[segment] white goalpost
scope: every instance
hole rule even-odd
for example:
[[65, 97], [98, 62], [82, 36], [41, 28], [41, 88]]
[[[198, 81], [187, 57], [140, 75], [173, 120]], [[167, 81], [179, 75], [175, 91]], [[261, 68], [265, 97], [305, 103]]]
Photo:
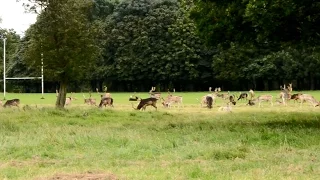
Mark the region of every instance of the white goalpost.
[[6, 38], [4, 37], [2, 37], [4, 43], [3, 52], [4, 50], [3, 57], [3, 93], [4, 101], [6, 98], [6, 80], [26, 80], [41, 79], [41, 87], [42, 95], [41, 99], [44, 99], [44, 84], [43, 67], [43, 55], [41, 52], [41, 76], [39, 77], [6, 77]]

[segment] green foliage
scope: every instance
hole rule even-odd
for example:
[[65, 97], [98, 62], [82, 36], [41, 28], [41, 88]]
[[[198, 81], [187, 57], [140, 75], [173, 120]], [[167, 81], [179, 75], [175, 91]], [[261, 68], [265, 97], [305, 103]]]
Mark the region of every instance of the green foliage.
[[83, 75], [91, 64], [93, 64], [96, 56], [97, 47], [94, 41], [95, 36], [94, 29], [95, 28], [89, 20], [90, 10], [92, 5], [86, 1], [77, 1], [70, 0], [66, 1], [52, 1], [40, 15], [36, 23], [29, 28], [27, 34], [30, 38], [28, 40], [26, 50], [25, 49], [26, 60], [32, 64], [41, 66], [41, 54], [43, 54], [45, 72], [47, 77], [53, 79], [66, 82], [83, 78]]
[[229, 79], [236, 80], [251, 79], [253, 82], [255, 79], [264, 80], [300, 80], [306, 78], [310, 79], [311, 88], [313, 87], [315, 78], [319, 76], [316, 69], [320, 68], [318, 61], [318, 53], [314, 50], [319, 49], [319, 28], [316, 24], [320, 19], [319, 3], [312, 1], [298, 1], [294, 0], [284, 1], [275, 0], [277, 1], [236, 0], [226, 1], [213, 0], [209, 1], [201, 0], [196, 2], [196, 6], [192, 9], [191, 16], [196, 22], [200, 34], [207, 44], [218, 49], [218, 53], [213, 58], [213, 69], [218, 79]]
[[192, 21], [185, 17], [184, 12], [180, 11], [179, 4], [174, 1], [157, 1], [134, 0], [130, 1], [124, 1], [115, 5], [113, 13], [105, 18], [105, 50], [104, 58], [99, 63], [103, 77], [105, 77], [122, 81], [157, 81], [155, 82], [167, 81], [190, 80], [198, 77], [199, 73], [197, 69], [198, 63], [202, 49], [202, 45], [195, 31], [195, 26]]

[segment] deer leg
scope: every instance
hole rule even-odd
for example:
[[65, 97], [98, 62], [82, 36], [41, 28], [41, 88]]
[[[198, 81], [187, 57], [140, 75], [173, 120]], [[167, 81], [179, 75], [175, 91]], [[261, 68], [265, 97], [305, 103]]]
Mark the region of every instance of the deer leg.
[[154, 104], [151, 105], [157, 110], [157, 106]]

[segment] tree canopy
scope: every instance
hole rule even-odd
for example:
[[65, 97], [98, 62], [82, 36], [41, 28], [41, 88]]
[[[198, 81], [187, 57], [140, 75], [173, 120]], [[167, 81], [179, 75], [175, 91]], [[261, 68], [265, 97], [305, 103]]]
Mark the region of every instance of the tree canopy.
[[[165, 91], [169, 88], [174, 88], [178, 91], [207, 90], [209, 86], [216, 87], [220, 86], [225, 90], [247, 90], [251, 88], [258, 90], [278, 89], [280, 84], [292, 82], [295, 89], [313, 89], [320, 88], [319, 74], [317, 70], [320, 66], [319, 59], [319, 31], [320, 5], [317, 1], [307, 0], [303, 1], [293, 0], [282, 1], [278, 0], [257, 1], [253, 0], [135, 0], [83, 0], [79, 1], [71, 0], [64, 1], [60, 0], [31, 0], [37, 4], [26, 6], [30, 10], [39, 13], [38, 21], [30, 27], [19, 46], [15, 46], [12, 57], [13, 61], [11, 71], [17, 74], [37, 74], [36, 69], [29, 68], [41, 65], [41, 52], [44, 60], [46, 83], [67, 81], [69, 91], [83, 91], [79, 84], [89, 84], [91, 91], [97, 87], [101, 90], [106, 85], [111, 91], [146, 91], [152, 86], [157, 86], [159, 90]], [[39, 11], [39, 6], [43, 7], [44, 11]]]
[[95, 42], [95, 29], [93, 24], [90, 20], [92, 6], [92, 2], [85, 0], [58, 0], [50, 2], [38, 17], [37, 22], [29, 28], [27, 33], [28, 39], [26, 43], [25, 55], [26, 61], [33, 65], [41, 66], [41, 61], [43, 57], [46, 78], [54, 79], [60, 83], [59, 96], [56, 105], [58, 107], [63, 107], [65, 103], [67, 85], [71, 81], [81, 80], [86, 72], [94, 62], [98, 49]]

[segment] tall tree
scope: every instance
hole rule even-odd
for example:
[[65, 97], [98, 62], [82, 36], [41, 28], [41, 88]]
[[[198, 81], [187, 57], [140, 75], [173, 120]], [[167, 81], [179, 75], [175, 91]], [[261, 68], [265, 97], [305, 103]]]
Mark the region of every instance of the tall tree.
[[27, 33], [31, 37], [29, 38], [25, 52], [26, 60], [31, 64], [41, 66], [41, 59], [43, 58], [45, 73], [46, 77], [58, 81], [60, 85], [59, 90], [59, 95], [56, 101], [56, 108], [63, 108], [65, 104], [68, 82], [82, 79], [85, 73], [93, 63], [98, 52], [97, 46], [95, 42], [95, 29], [94, 24], [91, 20], [93, 2], [88, 0], [65, 0], [43, 1], [39, 0], [38, 3], [47, 2], [46, 6], [39, 16], [35, 24], [30, 27]]

